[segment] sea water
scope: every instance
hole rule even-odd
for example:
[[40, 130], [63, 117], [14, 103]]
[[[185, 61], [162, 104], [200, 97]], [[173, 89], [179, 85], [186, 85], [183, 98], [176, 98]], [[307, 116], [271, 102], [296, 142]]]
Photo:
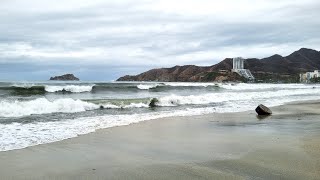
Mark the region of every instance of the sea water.
[[[30, 146], [58, 141], [93, 132], [99, 129], [126, 125], [159, 118], [175, 116], [188, 116], [212, 113], [238, 112], [252, 110], [259, 104], [264, 104], [268, 106], [276, 106], [295, 101], [315, 100], [320, 99], [320, 85], [308, 84], [249, 84], [241, 83], [237, 84], [231, 83], [184, 83], [162, 82], [70, 82], [49, 81], [45, 82], [0, 82], [0, 151], [4, 151], [24, 148]], [[149, 104], [152, 98], [158, 98], [157, 107], [150, 109]]]

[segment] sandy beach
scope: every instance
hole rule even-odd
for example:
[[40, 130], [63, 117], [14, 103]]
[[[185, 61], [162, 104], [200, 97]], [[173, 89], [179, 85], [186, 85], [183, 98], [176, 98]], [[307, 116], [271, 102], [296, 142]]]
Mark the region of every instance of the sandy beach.
[[320, 180], [320, 22], [320, 0], [299, 0], [293, 1], [261, 0], [257, 1], [241, 0], [186, 0], [69, 0], [65, 1], [43, 0], [0, 0], [0, 180], [241, 180]]
[[298, 103], [271, 108], [275, 114], [264, 118], [258, 118], [254, 111], [238, 113], [213, 114], [200, 116], [180, 117], [175, 117], [146, 121], [140, 123], [100, 130], [93, 133], [62, 141], [30, 147], [24, 149], [0, 152], [0, 179], [320, 179], [320, 103], [315, 101], [310, 103]]

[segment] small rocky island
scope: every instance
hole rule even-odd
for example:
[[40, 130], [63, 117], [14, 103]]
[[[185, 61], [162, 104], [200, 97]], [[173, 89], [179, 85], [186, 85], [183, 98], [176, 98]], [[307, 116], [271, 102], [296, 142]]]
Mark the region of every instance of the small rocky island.
[[51, 76], [50, 80], [65, 81], [79, 81], [79, 78], [76, 77], [72, 74], [66, 74], [64, 75], [52, 77]]

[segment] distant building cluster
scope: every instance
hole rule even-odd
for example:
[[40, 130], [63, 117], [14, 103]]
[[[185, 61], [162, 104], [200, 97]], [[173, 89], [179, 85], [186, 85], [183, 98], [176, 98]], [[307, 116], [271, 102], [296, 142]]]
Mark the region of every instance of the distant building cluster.
[[315, 70], [314, 72], [308, 72], [301, 74], [300, 75], [300, 82], [307, 83], [309, 83], [312, 78], [319, 78], [320, 76], [319, 70]]

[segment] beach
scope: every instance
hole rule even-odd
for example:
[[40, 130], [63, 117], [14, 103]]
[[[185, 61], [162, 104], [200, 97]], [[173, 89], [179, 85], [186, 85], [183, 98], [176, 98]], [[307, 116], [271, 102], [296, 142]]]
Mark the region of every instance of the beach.
[[64, 1], [42, 0], [0, 0], [1, 35], [0, 40], [0, 180], [217, 180], [320, 180], [320, 23], [317, 19], [320, 15], [320, 0], [294, 1], [263, 0], [259, 1], [239, 0], [218, 1], [214, 0], [189, 0], [185, 1], [171, 0], [70, 0]]
[[1, 179], [320, 179], [320, 109], [320, 102], [302, 102], [272, 107], [273, 115], [268, 117], [257, 117], [254, 111], [230, 113], [214, 113], [205, 115], [178, 117], [169, 117], [151, 120], [129, 125], [97, 130], [96, 132], [57, 142], [29, 147], [22, 149], [0, 152], [0, 173]]

